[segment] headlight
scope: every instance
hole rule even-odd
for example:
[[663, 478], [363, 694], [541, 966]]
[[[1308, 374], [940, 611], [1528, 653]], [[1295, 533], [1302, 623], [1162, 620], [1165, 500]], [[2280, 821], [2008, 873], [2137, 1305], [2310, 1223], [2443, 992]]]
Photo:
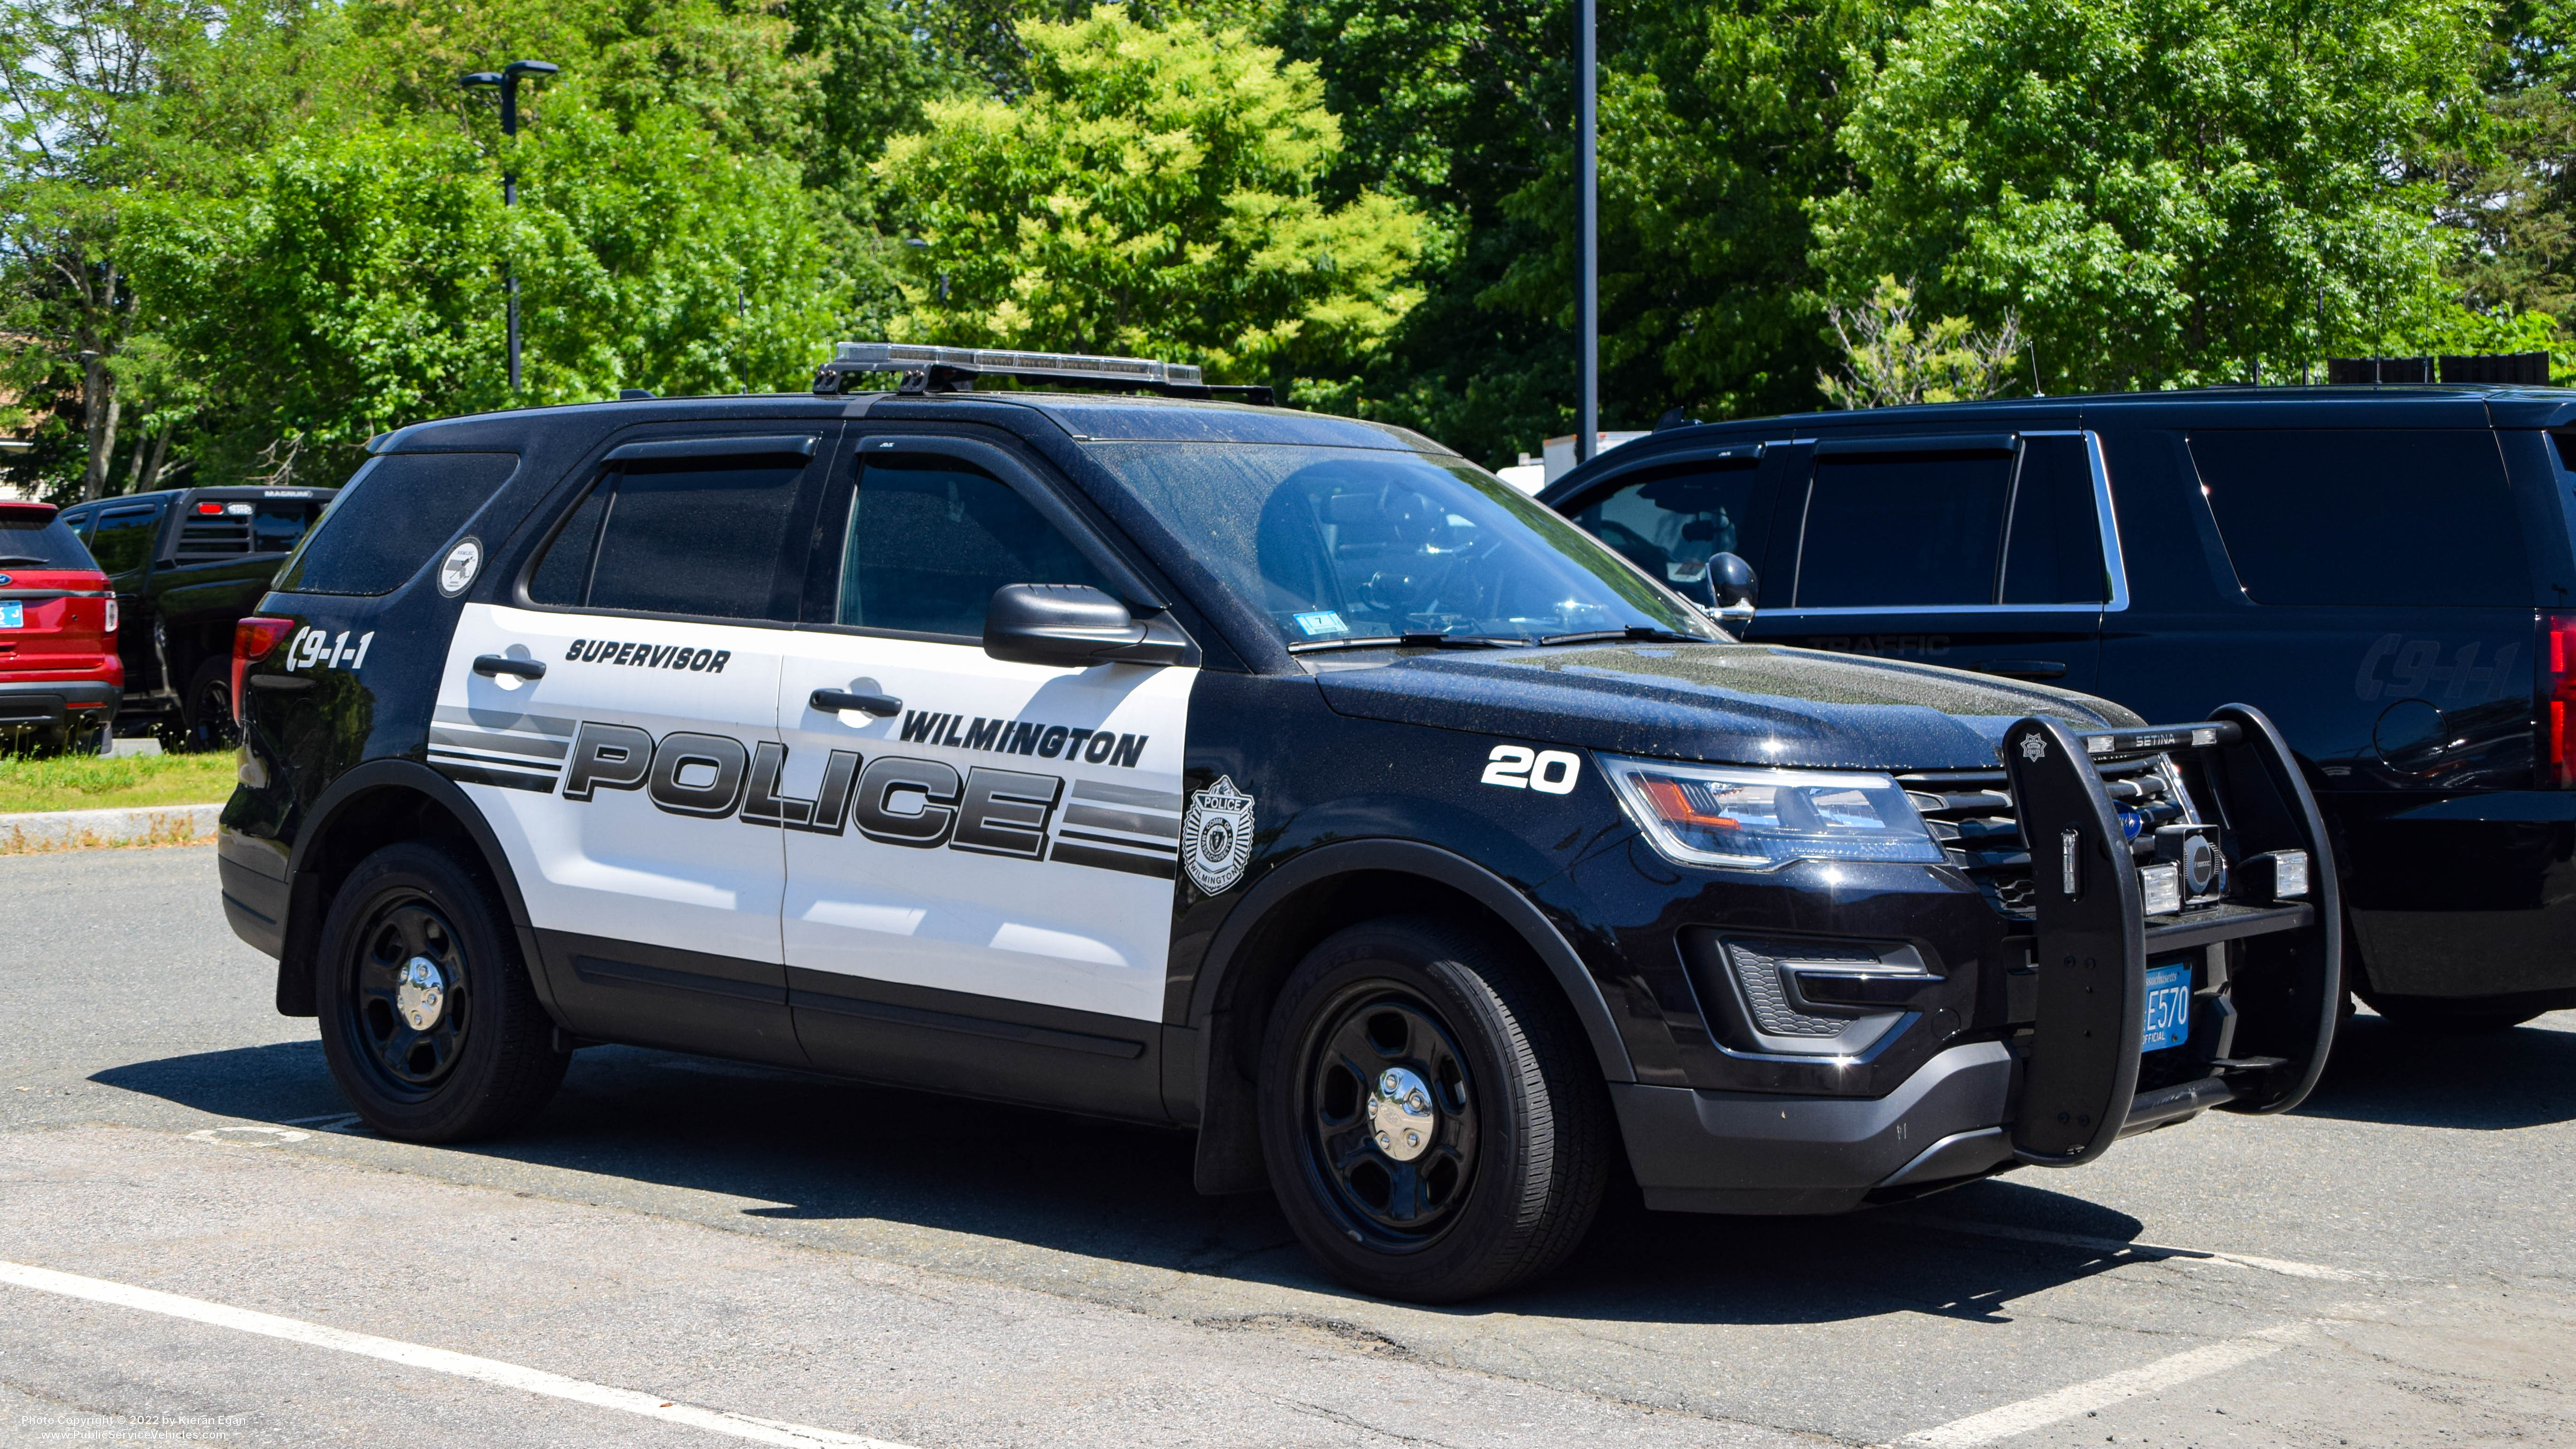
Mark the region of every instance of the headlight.
[[1887, 775], [1718, 767], [1606, 756], [1601, 759], [1627, 809], [1663, 855], [1683, 864], [1760, 869], [1805, 859], [1938, 864], [1947, 859], [1902, 788]]

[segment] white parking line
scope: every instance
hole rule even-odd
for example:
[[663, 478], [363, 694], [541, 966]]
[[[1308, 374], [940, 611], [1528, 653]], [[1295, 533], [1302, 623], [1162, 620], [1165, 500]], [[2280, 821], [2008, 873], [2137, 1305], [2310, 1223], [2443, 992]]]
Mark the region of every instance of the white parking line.
[[1896, 1449], [1971, 1449], [2147, 1394], [2155, 1393], [2256, 1360], [2315, 1335], [2317, 1324], [2351, 1310], [2336, 1307], [2318, 1319], [2287, 1324], [2177, 1354], [2131, 1370], [2122, 1371], [1905, 1436], [1896, 1442]]
[[366, 1357], [700, 1429], [750, 1441], [799, 1449], [910, 1449], [901, 1444], [814, 1427], [750, 1417], [661, 1399], [657, 1396], [595, 1384], [531, 1368], [217, 1304], [173, 1294], [0, 1261], [0, 1284], [144, 1311]]
[[2371, 1275], [2320, 1265], [2219, 1251], [2154, 1245], [2148, 1243], [2061, 1233], [2047, 1230], [1929, 1217], [1916, 1220], [1924, 1227], [1976, 1236], [2083, 1248], [2103, 1253], [2129, 1253], [2151, 1260], [2211, 1261], [2301, 1278], [2330, 1281], [2356, 1281]]

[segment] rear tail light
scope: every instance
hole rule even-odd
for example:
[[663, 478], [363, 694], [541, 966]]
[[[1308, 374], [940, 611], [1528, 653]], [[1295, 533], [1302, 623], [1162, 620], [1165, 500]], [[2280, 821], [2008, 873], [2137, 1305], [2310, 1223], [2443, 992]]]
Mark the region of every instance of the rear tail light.
[[120, 617], [118, 600], [111, 592], [104, 600], [104, 633], [112, 640], [119, 630]]
[[237, 620], [234, 637], [231, 672], [233, 711], [236, 723], [242, 723], [246, 717], [244, 693], [246, 666], [265, 657], [287, 638], [294, 626], [291, 620], [254, 616]]

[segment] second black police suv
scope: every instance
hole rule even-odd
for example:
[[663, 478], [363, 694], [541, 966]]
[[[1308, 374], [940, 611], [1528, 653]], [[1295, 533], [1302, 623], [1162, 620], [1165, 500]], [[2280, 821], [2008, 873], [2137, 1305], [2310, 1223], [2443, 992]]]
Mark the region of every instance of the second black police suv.
[[[2031, 1165], [2071, 1166], [2207, 1108], [2285, 1110], [2315, 1081], [2341, 996], [2336, 901], [2309, 792], [2263, 716], [2211, 700], [2167, 728], [2069, 692], [1933, 668], [1731, 642], [1688, 602], [1505, 484], [1409, 432], [1210, 397], [1193, 370], [1140, 361], [850, 344], [810, 396], [635, 401], [454, 419], [389, 434], [241, 631], [244, 767], [220, 833], [224, 906], [237, 933], [278, 958], [280, 1010], [318, 1016], [333, 1073], [365, 1119], [387, 1135], [434, 1142], [502, 1131], [543, 1105], [582, 1042], [641, 1043], [1196, 1130], [1204, 1190], [1273, 1190], [1306, 1247], [1348, 1283], [1430, 1301], [1484, 1294], [1551, 1267], [1579, 1242], [1620, 1153], [1657, 1207], [1734, 1212], [1840, 1211]], [[978, 374], [1160, 396], [974, 392]], [[901, 370], [901, 392], [849, 395], [848, 376]]]
[[2090, 691], [2157, 718], [2222, 697], [2254, 703], [2277, 722], [2321, 803], [2338, 851], [2357, 993], [2396, 1021], [2446, 1030], [2495, 1030], [2576, 1002], [2576, 521], [2576, 392], [2542, 387], [2216, 388], [1890, 409], [1674, 427], [1604, 455], [1541, 495], [1659, 577], [1713, 605], [1704, 563], [1714, 551], [1738, 554], [1759, 574], [1759, 613], [1741, 609], [1747, 639], [1936, 663]]

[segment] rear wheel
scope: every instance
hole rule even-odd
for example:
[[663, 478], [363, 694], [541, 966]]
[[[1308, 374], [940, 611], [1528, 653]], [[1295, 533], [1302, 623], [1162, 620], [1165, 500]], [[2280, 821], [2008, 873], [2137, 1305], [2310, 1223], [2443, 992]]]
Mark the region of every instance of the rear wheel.
[[1283, 1211], [1306, 1248], [1336, 1277], [1366, 1292], [1425, 1302], [1454, 1302], [1496, 1292], [1555, 1267], [1579, 1244], [1600, 1203], [1613, 1149], [1608, 1107], [1595, 1060], [1551, 984], [1514, 955], [1439, 920], [1403, 919], [1354, 925], [1320, 944], [1291, 975], [1273, 1011], [1262, 1057], [1258, 1108], [1265, 1161]]
[[239, 742], [238, 728], [235, 721], [229, 658], [206, 660], [198, 666], [184, 697], [175, 748], [184, 752], [230, 750]]
[[386, 846], [359, 864], [335, 897], [323, 929], [316, 1001], [328, 1066], [362, 1118], [385, 1135], [421, 1143], [457, 1141], [503, 1133], [543, 1107], [559, 1085], [568, 1059], [552, 1047], [552, 1022], [537, 999], [506, 917], [490, 887], [449, 853], [421, 842]]

